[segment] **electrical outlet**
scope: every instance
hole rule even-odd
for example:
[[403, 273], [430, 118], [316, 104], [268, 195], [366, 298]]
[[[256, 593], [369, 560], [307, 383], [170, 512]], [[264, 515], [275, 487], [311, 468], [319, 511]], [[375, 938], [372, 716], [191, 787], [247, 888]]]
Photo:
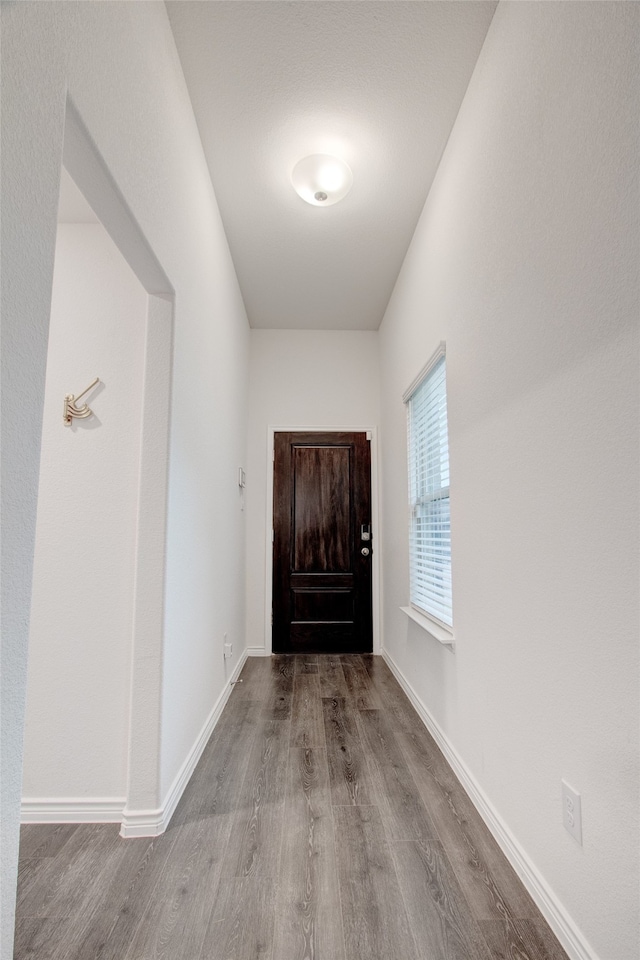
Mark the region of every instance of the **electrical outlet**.
[[232, 642], [227, 642], [227, 633], [224, 633], [224, 643], [223, 647], [224, 655], [224, 659], [231, 659], [233, 651], [233, 646]]
[[582, 844], [581, 796], [565, 781], [561, 779], [562, 791], [563, 817], [563, 824], [568, 832], [573, 836], [580, 845]]

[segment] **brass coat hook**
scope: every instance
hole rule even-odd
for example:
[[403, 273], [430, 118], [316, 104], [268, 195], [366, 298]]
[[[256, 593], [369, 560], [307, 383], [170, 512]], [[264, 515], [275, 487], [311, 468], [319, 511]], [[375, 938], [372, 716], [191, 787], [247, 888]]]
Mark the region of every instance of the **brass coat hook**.
[[87, 404], [83, 404], [80, 408], [76, 405], [77, 401], [87, 393], [100, 382], [98, 376], [88, 387], [76, 396], [72, 394], [65, 395], [64, 402], [63, 421], [65, 425], [70, 425], [73, 418], [83, 419], [92, 415], [92, 411]]

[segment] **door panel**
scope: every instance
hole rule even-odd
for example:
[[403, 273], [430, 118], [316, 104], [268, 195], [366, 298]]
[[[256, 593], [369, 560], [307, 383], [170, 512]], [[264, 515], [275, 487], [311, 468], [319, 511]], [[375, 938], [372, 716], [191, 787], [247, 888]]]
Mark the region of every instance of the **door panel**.
[[328, 617], [335, 621], [352, 621], [354, 617], [354, 604], [352, 591], [348, 589], [342, 590], [309, 590], [299, 589], [293, 593], [293, 609], [292, 614], [293, 620], [301, 622], [317, 622]]
[[293, 446], [294, 464], [294, 490], [293, 501], [294, 545], [293, 572], [298, 573], [334, 573], [347, 572], [351, 570], [350, 514], [350, 449], [346, 447], [323, 447]]
[[[371, 541], [362, 538], [363, 529], [370, 530], [370, 447], [365, 433], [276, 433], [274, 451], [273, 652], [359, 652], [372, 650], [371, 583]], [[366, 556], [361, 552], [364, 546], [370, 551]]]

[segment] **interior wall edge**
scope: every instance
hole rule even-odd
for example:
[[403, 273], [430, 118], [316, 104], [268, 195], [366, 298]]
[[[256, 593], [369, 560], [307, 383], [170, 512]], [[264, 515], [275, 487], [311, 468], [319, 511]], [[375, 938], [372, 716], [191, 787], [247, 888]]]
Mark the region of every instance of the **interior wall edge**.
[[193, 744], [159, 808], [154, 810], [138, 810], [125, 808], [122, 815], [121, 834], [123, 838], [154, 836], [164, 833], [200, 759], [205, 748], [213, 733], [233, 689], [233, 684], [239, 676], [249, 653], [245, 648], [226, 684], [217, 699]]

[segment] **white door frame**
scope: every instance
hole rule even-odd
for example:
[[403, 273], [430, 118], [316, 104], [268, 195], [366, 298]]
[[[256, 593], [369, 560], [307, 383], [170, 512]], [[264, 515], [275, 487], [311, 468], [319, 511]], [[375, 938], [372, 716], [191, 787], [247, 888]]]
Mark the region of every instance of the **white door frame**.
[[371, 444], [371, 514], [373, 555], [372, 556], [372, 617], [373, 653], [379, 655], [382, 647], [381, 638], [381, 571], [380, 556], [381, 550], [379, 512], [379, 476], [377, 427], [372, 425], [350, 425], [336, 424], [323, 426], [292, 425], [267, 427], [267, 470], [265, 561], [265, 630], [264, 653], [258, 654], [256, 648], [250, 649], [250, 654], [268, 656], [272, 655], [272, 622], [273, 560], [273, 550], [272, 533], [273, 529], [274, 439], [276, 433], [281, 432], [317, 433], [324, 432], [365, 432]]

